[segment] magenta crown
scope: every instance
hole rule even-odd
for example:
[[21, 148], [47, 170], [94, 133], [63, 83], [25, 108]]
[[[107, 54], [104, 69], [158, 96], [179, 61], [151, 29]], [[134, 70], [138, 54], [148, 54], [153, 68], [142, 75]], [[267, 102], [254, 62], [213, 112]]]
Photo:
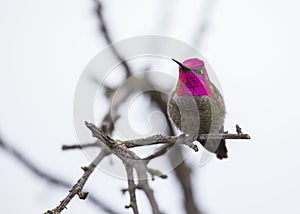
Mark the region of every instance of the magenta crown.
[[204, 61], [201, 60], [197, 58], [190, 58], [192, 59], [188, 59], [183, 62], [184, 65], [191, 69], [191, 70], [196, 69], [200, 67], [203, 67], [204, 65]]

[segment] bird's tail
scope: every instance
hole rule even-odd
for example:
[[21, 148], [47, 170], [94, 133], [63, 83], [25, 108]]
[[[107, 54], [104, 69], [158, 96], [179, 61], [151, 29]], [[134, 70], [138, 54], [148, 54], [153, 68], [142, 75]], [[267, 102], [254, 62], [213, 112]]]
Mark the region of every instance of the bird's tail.
[[222, 139], [216, 151], [215, 151], [217, 158], [221, 159], [226, 158], [228, 158], [228, 151], [226, 147], [226, 144], [225, 139]]

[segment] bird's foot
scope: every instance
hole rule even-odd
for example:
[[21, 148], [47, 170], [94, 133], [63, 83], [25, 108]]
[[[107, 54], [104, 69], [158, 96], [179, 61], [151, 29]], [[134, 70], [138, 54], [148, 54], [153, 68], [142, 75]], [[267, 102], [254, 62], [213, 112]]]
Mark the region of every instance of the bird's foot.
[[198, 145], [196, 145], [193, 143], [196, 139], [197, 141], [198, 135], [197, 136], [181, 134], [182, 135], [179, 135], [178, 139], [178, 143], [187, 145], [188, 146], [194, 150], [196, 152], [200, 151], [199, 150], [197, 146]]

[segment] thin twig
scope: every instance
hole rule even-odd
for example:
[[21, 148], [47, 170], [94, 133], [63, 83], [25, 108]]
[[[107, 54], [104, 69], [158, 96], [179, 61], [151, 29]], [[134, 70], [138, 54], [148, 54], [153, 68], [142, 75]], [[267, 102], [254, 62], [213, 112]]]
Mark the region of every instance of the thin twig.
[[158, 205], [154, 196], [153, 190], [152, 190], [148, 184], [148, 181], [146, 180], [139, 180], [139, 185], [138, 183], [137, 188], [142, 189], [145, 193], [149, 201], [152, 208], [152, 210], [153, 214], [160, 214], [160, 211]]
[[98, 141], [97, 141], [93, 143], [80, 144], [64, 145], [62, 146], [62, 150], [78, 149], [81, 149], [93, 147], [100, 147], [100, 145]]
[[162, 178], [163, 179], [165, 179], [169, 177], [165, 174], [164, 174], [160, 171], [159, 170], [147, 167], [147, 171], [152, 177], [152, 179], [153, 181], [155, 176]]
[[171, 143], [167, 143], [169, 144], [166, 144], [160, 147], [155, 153], [148, 156], [142, 159], [149, 161], [157, 157], [161, 156], [166, 153], [169, 149], [170, 148], [174, 145], [176, 144]]
[[139, 213], [137, 205], [135, 190], [136, 190], [136, 186], [134, 182], [133, 169], [133, 167], [126, 164], [125, 163], [125, 167], [127, 174], [128, 185], [128, 189], [130, 197], [130, 201], [129, 205], [125, 206], [125, 208], [132, 208], [134, 214], [138, 214]]
[[136, 170], [138, 177], [138, 184], [136, 187], [143, 190], [145, 193], [150, 203], [152, 209], [152, 213], [154, 214], [158, 214], [161, 213], [159, 209], [158, 204], [154, 196], [153, 190], [150, 187], [148, 183], [147, 174], [147, 167], [144, 161], [137, 161], [134, 167]]
[[[178, 142], [179, 142], [179, 137], [175, 136], [166, 136], [159, 134], [144, 138], [122, 141], [128, 148], [143, 146], [149, 145], [164, 144], [174, 144]], [[201, 142], [205, 142], [208, 139], [215, 139], [219, 140], [224, 139], [251, 139], [249, 135], [247, 134], [239, 134], [227, 133], [223, 133], [221, 134], [202, 134], [198, 137], [197, 141]]]
[[58, 206], [51, 211], [48, 211], [45, 213], [50, 214], [54, 214], [59, 213], [64, 210], [69, 203], [75, 195], [78, 195], [80, 199], [86, 199], [88, 192], [82, 192], [82, 190], [86, 182], [92, 173], [95, 169], [97, 165], [101, 162], [103, 158], [109, 154], [104, 150], [102, 150], [97, 156], [94, 160], [88, 167], [84, 168], [84, 172], [82, 176], [72, 188], [69, 192], [69, 194], [62, 200]]

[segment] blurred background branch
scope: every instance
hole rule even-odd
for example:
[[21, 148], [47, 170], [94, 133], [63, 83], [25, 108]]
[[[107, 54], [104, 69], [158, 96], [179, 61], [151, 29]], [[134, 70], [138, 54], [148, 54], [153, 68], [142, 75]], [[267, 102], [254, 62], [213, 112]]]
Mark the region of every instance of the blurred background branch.
[[[43, 180], [47, 181], [50, 184], [57, 187], [62, 187], [66, 189], [70, 188], [73, 184], [70, 182], [64, 180], [58, 176], [57, 177], [52, 174], [54, 173], [49, 173], [48, 170], [45, 170], [40, 167], [38, 167], [34, 161], [32, 161], [28, 158], [20, 151], [16, 148], [11, 145], [4, 142], [2, 138], [0, 136], [0, 148], [4, 150], [8, 154], [16, 160], [17, 160], [19, 164], [24, 166], [29, 172]], [[109, 205], [107, 205], [95, 197], [93, 193], [89, 195], [89, 199], [86, 201], [93, 203], [99, 209], [104, 211], [108, 213], [117, 213], [111, 209]]]

